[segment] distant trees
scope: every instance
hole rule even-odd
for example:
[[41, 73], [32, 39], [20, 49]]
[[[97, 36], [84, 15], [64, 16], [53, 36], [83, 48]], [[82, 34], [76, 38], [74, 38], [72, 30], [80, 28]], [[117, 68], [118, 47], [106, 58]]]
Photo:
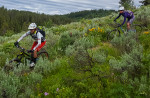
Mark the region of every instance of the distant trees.
[[10, 10], [7, 10], [4, 6], [2, 7], [0, 7], [0, 36], [5, 35], [9, 35], [9, 36], [15, 33], [18, 33], [22, 31], [23, 30], [27, 30], [28, 25], [32, 22], [34, 22], [38, 25], [49, 27], [53, 26], [54, 25], [66, 24], [75, 21], [77, 21], [83, 18], [89, 18], [102, 17], [110, 14], [114, 10], [104, 10], [102, 9], [98, 10], [86, 11], [82, 11], [68, 14], [64, 15], [49, 15], [37, 13], [35, 13], [27, 11]]
[[83, 19], [81, 18], [89, 19], [97, 17], [103, 17], [108, 15], [115, 11], [116, 10], [108, 10], [100, 9], [98, 10], [89, 10], [91, 11], [88, 10], [76, 12], [72, 12], [72, 13], [66, 15], [67, 17], [77, 19]]
[[143, 0], [139, 2], [146, 6], [149, 5], [150, 5], [150, 0]]

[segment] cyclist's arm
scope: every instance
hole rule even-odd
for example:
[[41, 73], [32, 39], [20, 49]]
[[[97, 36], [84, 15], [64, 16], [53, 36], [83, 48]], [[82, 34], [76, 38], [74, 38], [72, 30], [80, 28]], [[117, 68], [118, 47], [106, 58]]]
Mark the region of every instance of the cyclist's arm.
[[18, 42], [20, 42], [22, 39], [30, 34], [30, 31], [27, 32], [20, 37], [17, 41]]
[[42, 34], [38, 32], [37, 35], [37, 40], [38, 44], [33, 48], [33, 50], [37, 50], [35, 49], [41, 44], [41, 40], [43, 36]]
[[120, 13], [114, 20], [118, 19], [121, 15]]
[[122, 24], [119, 26], [123, 26], [126, 21], [126, 18], [128, 17], [124, 16], [124, 20]]

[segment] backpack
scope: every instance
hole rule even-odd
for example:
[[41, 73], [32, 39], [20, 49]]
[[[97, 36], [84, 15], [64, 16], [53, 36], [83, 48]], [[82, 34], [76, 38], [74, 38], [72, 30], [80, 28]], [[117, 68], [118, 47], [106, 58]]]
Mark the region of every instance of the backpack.
[[128, 12], [131, 18], [132, 15], [133, 17], [133, 12], [129, 10], [126, 10], [126, 12]]
[[41, 33], [45, 39], [45, 28], [41, 26], [38, 26], [37, 31]]

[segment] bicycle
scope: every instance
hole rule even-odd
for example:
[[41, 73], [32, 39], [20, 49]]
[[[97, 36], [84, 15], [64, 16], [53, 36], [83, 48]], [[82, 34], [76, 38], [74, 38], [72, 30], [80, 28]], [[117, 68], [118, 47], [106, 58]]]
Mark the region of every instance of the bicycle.
[[[114, 28], [116, 29], [114, 29], [109, 32], [108, 31], [107, 40], [108, 40], [112, 39], [116, 36], [120, 37], [122, 31], [124, 34], [125, 34], [130, 31], [137, 32], [135, 31], [141, 32], [142, 30], [142, 26], [138, 24], [133, 24], [131, 25], [131, 29], [128, 31], [124, 29], [123, 28], [119, 23], [115, 22], [115, 24], [116, 24]], [[117, 25], [117, 26], [116, 27], [116, 25]]]
[[[31, 51], [29, 54], [28, 51], [18, 45], [17, 46], [18, 49], [19, 47], [20, 53], [17, 55], [18, 56], [9, 61], [9, 64], [13, 64], [11, 63], [15, 62], [17, 67], [22, 63], [24, 62], [22, 61], [24, 57], [26, 62], [27, 60], [31, 61]], [[37, 61], [41, 56], [43, 59], [46, 58], [48, 59], [49, 57], [48, 52], [47, 54], [46, 50], [42, 50], [44, 51], [40, 50], [42, 51], [38, 52], [37, 57]], [[10, 66], [6, 65], [4, 66], [4, 70], [8, 70], [13, 69], [12, 67], [14, 66]]]
[[[117, 22], [114, 23], [116, 24], [115, 26], [113, 25], [112, 26], [114, 26], [114, 29], [109, 32], [108, 32], [108, 34], [107, 34], [107, 40], [113, 39], [115, 36], [118, 36], [119, 38], [121, 31], [124, 32], [126, 31], [122, 28], [122, 26], [120, 26], [120, 24], [118, 24]], [[122, 30], [120, 31], [120, 30]], [[116, 25], [117, 25], [117, 26]]]

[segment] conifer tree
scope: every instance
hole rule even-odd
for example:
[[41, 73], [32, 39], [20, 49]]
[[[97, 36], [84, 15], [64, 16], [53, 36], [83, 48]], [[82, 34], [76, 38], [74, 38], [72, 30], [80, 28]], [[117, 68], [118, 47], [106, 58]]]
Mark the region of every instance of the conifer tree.
[[146, 5], [150, 5], [150, 0], [143, 0], [139, 2], [142, 3], [142, 4], [148, 6]]
[[126, 10], [127, 9], [133, 8], [134, 4], [133, 0], [120, 0], [119, 2], [120, 6], [124, 6]]

